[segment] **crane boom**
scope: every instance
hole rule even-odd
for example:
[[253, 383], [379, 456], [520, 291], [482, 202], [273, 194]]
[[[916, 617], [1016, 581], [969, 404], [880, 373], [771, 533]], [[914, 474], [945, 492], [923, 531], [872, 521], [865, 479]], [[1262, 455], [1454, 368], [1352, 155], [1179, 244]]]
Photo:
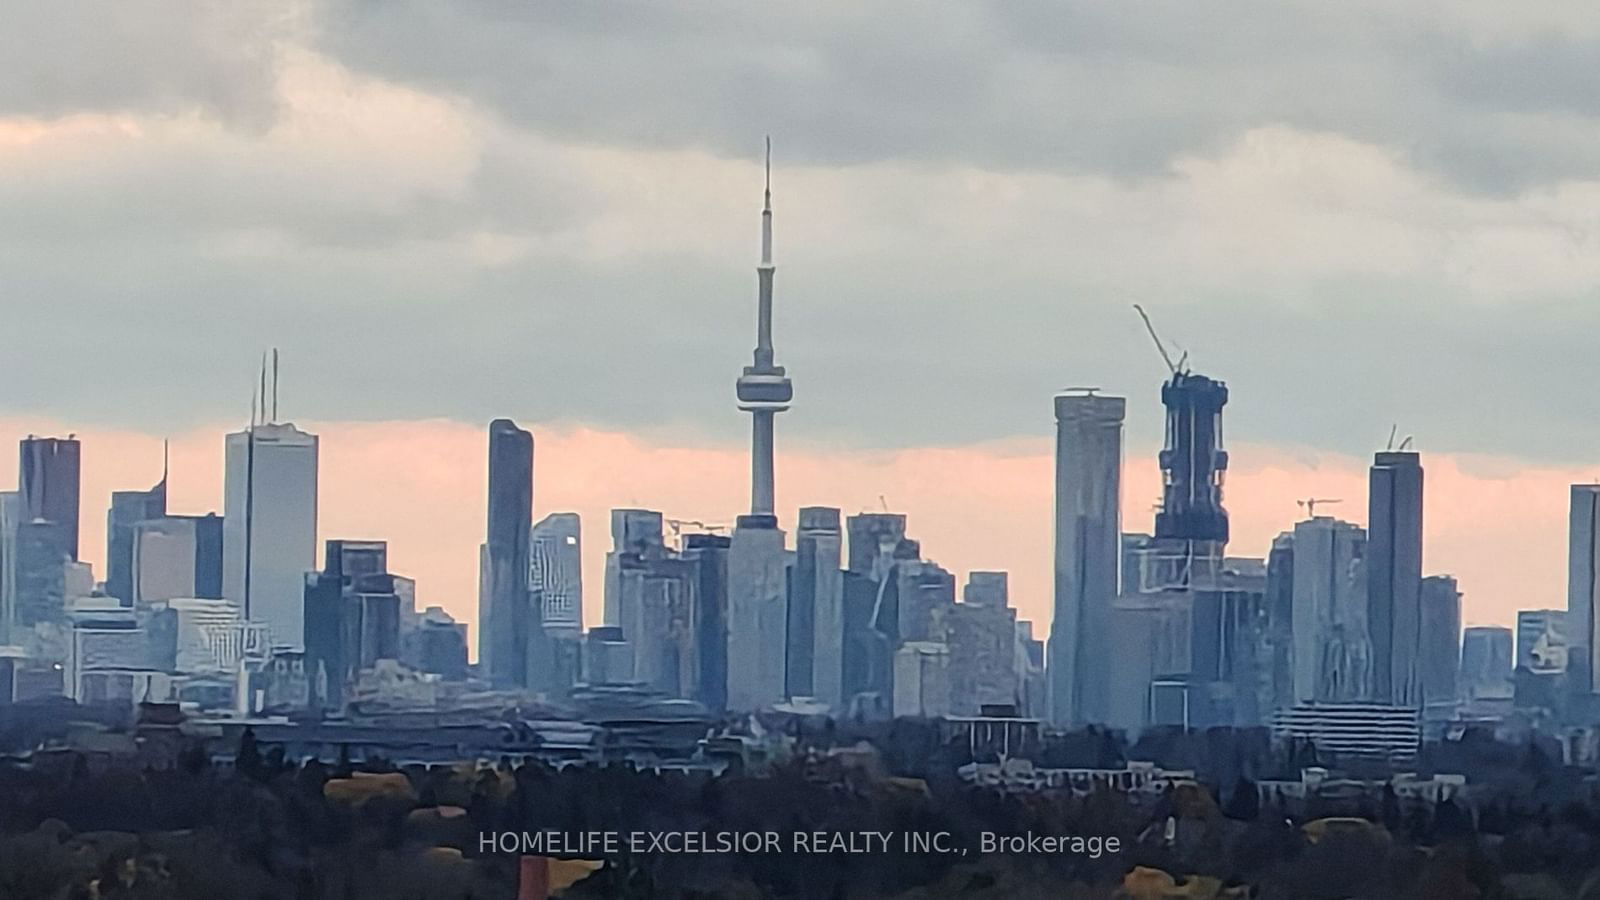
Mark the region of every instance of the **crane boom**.
[[1160, 340], [1147, 314], [1140, 304], [1135, 303], [1133, 307], [1138, 313], [1142, 321], [1165, 363], [1174, 376], [1178, 373], [1179, 367], [1174, 362]]

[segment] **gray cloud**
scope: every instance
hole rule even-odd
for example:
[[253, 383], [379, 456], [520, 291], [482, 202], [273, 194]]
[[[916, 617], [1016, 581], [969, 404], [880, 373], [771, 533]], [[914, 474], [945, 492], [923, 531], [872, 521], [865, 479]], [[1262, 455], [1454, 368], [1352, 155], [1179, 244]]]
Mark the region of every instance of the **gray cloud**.
[[235, 3], [191, 3], [180, 0], [133, 0], [104, 5], [77, 1], [32, 3], [17, 0], [0, 4], [4, 25], [0, 29], [0, 113], [51, 118], [75, 113], [115, 111], [179, 113], [199, 109], [243, 127], [262, 128], [272, 119], [275, 46], [292, 30], [292, 5], [254, 0]]
[[474, 98], [530, 129], [579, 140], [707, 149], [723, 155], [746, 155], [763, 129], [783, 134], [789, 158], [827, 165], [913, 159], [997, 167], [1100, 172], [1133, 178], [1161, 173], [1175, 156], [1223, 144], [1252, 127], [1281, 124], [1339, 132], [1400, 149], [1466, 186], [1497, 191], [1590, 174], [1600, 163], [1600, 115], [1590, 73], [1600, 67], [1600, 34], [1577, 32], [1532, 4], [1488, 21], [1475, 3], [1424, 8], [1373, 3], [1104, 4], [1031, 0], [931, 6], [922, 3], [824, 4], [786, 10], [737, 3], [631, 4], [378, 3], [331, 0], [322, 11], [321, 45], [343, 60], [389, 77]]
[[8, 32], [30, 77], [0, 79], [0, 138], [8, 114], [43, 120], [96, 109], [135, 116], [133, 134], [94, 126], [0, 146], [0, 298], [8, 340], [0, 356], [1, 410], [164, 429], [245, 416], [258, 348], [286, 349], [285, 410], [303, 419], [518, 416], [738, 439], [746, 424], [733, 408], [732, 382], [752, 342], [757, 172], [748, 162], [764, 130], [779, 136], [778, 354], [797, 380], [797, 406], [783, 421], [785, 439], [822, 445], [891, 446], [1048, 434], [1050, 392], [1086, 381], [1131, 396], [1131, 439], [1158, 440], [1160, 364], [1128, 305], [1141, 299], [1199, 368], [1230, 382], [1229, 438], [1365, 453], [1397, 422], [1425, 448], [1582, 460], [1600, 437], [1592, 406], [1598, 190], [1555, 182], [1595, 177], [1600, 113], [1581, 83], [1597, 49], [1596, 36], [1495, 13], [1420, 15], [1373, 4], [1244, 6], [842, 4], [784, 11], [738, 4], [636, 4], [627, 18], [598, 4], [359, 3], [334, 0], [287, 23], [256, 6], [234, 16], [149, 6], [127, 46], [78, 42], [79, 22], [59, 10]]

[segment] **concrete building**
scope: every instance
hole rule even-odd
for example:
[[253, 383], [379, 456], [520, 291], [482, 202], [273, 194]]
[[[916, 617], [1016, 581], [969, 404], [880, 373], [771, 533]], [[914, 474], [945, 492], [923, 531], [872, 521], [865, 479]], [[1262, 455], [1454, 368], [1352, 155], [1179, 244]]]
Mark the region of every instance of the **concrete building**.
[[1357, 526], [1323, 515], [1298, 523], [1293, 534], [1293, 702], [1366, 700], [1372, 698], [1372, 648], [1368, 633], [1368, 597], [1365, 562], [1368, 545], [1367, 533]]
[[893, 713], [895, 717], [913, 717], [936, 718], [952, 715], [951, 703], [950, 656], [948, 646], [941, 642], [927, 641], [911, 641], [904, 644], [894, 653], [894, 690]]
[[107, 518], [106, 594], [119, 599], [125, 607], [134, 605], [134, 534], [136, 526], [143, 521], [162, 518], [167, 515], [167, 474], [164, 470], [160, 481], [150, 489], [142, 491], [117, 491], [112, 493]]
[[421, 613], [417, 626], [402, 637], [402, 654], [406, 663], [419, 672], [438, 675], [447, 681], [462, 681], [467, 677], [468, 657], [466, 624], [458, 623], [443, 607], [431, 606]]
[[530, 533], [530, 590], [541, 599], [543, 625], [547, 631], [581, 632], [583, 627], [582, 559], [581, 552], [581, 521], [578, 513], [554, 513], [546, 516], [534, 525]]
[[697, 654], [699, 647], [692, 577], [689, 565], [674, 552], [661, 557], [621, 554], [620, 581], [625, 616], [621, 629], [632, 648], [634, 682], [670, 698], [689, 698], [698, 687], [700, 666]]
[[1273, 725], [1274, 736], [1279, 740], [1310, 742], [1320, 754], [1331, 754], [1338, 757], [1363, 757], [1400, 761], [1414, 758], [1421, 743], [1420, 710], [1414, 706], [1371, 703], [1305, 703], [1276, 713]]
[[1470, 701], [1483, 699], [1508, 700], [1512, 698], [1513, 637], [1510, 629], [1498, 626], [1466, 627], [1463, 638], [1460, 682], [1464, 699]]
[[640, 559], [662, 558], [666, 555], [664, 536], [664, 516], [658, 511], [642, 509], [624, 508], [611, 510], [611, 529], [612, 547], [606, 556], [603, 615], [605, 624], [621, 627], [632, 611], [624, 609], [621, 587], [620, 573], [625, 556]]
[[169, 636], [170, 642], [159, 654], [157, 666], [175, 674], [237, 676], [241, 665], [249, 663], [264, 663], [270, 654], [268, 629], [262, 624], [246, 622], [237, 606], [226, 599], [179, 597], [161, 601], [146, 611], [152, 622], [167, 619], [160, 627], [150, 626], [153, 632], [158, 630]]
[[64, 666], [64, 683], [68, 696], [82, 704], [91, 705], [113, 704], [131, 707], [141, 702], [165, 700], [170, 690], [170, 678], [151, 665], [148, 635], [132, 610], [122, 607], [112, 598], [98, 597], [91, 602], [77, 604], [72, 613], [71, 639]]
[[1123, 398], [1084, 393], [1065, 393], [1054, 398], [1056, 423], [1054, 607], [1048, 650], [1049, 661], [1050, 721], [1060, 726], [1107, 721], [1109, 694], [1108, 658], [1111, 610], [1118, 593], [1121, 544], [1120, 493], [1123, 423], [1126, 403]]
[[529, 673], [549, 661], [540, 605], [534, 601], [529, 584], [531, 569], [529, 561], [532, 518], [534, 441], [532, 434], [507, 419], [495, 419], [488, 427], [488, 501], [487, 538], [481, 550], [479, 600], [479, 642], [480, 670], [495, 688], [541, 688], [544, 682]]
[[1436, 575], [1423, 578], [1420, 591], [1421, 613], [1421, 658], [1419, 662], [1425, 720], [1442, 721], [1454, 718], [1460, 694], [1458, 682], [1461, 654], [1461, 595], [1455, 578], [1447, 575]]
[[1044, 642], [1033, 637], [1033, 622], [1019, 619], [1016, 624], [1017, 630], [1017, 677], [1019, 688], [1018, 710], [1024, 716], [1038, 719], [1048, 710], [1048, 688], [1046, 679]]
[[597, 626], [588, 630], [585, 637], [583, 660], [583, 681], [590, 685], [616, 685], [633, 683], [634, 668], [631, 648], [619, 626]]
[[16, 613], [16, 580], [18, 528], [22, 521], [22, 506], [20, 493], [16, 491], [0, 491], [0, 646], [9, 646], [12, 641], [12, 629]]
[[1423, 559], [1423, 470], [1418, 453], [1410, 451], [1378, 451], [1370, 471], [1368, 552], [1366, 559], [1368, 598], [1368, 628], [1372, 643], [1373, 698], [1399, 706], [1420, 707], [1423, 702], [1420, 663], [1422, 649], [1420, 595]]
[[64, 550], [70, 559], [76, 561], [79, 557], [79, 539], [81, 468], [81, 446], [75, 435], [64, 438], [41, 437], [30, 435], [20, 441], [19, 479], [19, 494], [22, 506], [22, 518], [28, 521], [43, 520], [59, 524]]
[[1574, 484], [1570, 490], [1567, 620], [1567, 637], [1569, 649], [1569, 680], [1584, 692], [1594, 692], [1596, 687], [1594, 672], [1600, 671], [1600, 484]]
[[1546, 674], [1568, 672], [1572, 657], [1567, 625], [1569, 619], [1567, 611], [1551, 609], [1517, 611], [1515, 668]]
[[223, 594], [224, 519], [214, 514], [203, 516], [167, 516], [143, 520], [133, 525], [130, 536], [129, 598], [121, 598], [137, 606], [148, 606], [168, 599], [185, 597], [219, 599]]
[[246, 619], [268, 625], [274, 645], [297, 650], [304, 646], [304, 573], [315, 568], [318, 497], [318, 437], [287, 423], [266, 423], [226, 436], [223, 538], [223, 596], [240, 607]]
[[844, 709], [844, 666], [845, 618], [843, 590], [841, 512], [837, 508], [805, 507], [799, 511], [795, 560], [790, 587], [788, 695], [811, 696], [837, 714]]
[[1006, 572], [971, 572], [963, 593], [963, 602], [950, 605], [943, 629], [948, 650], [951, 688], [950, 713], [959, 716], [978, 716], [985, 706], [1020, 706], [1021, 687], [1018, 680], [1018, 652], [1016, 612], [1009, 605], [1008, 577]]
[[786, 698], [787, 664], [787, 583], [785, 537], [772, 515], [740, 515], [730, 543], [728, 558], [728, 590], [729, 594], [727, 700], [730, 710], [749, 711], [764, 709]]
[[1260, 560], [1232, 560], [1219, 587], [1192, 592], [1189, 682], [1191, 722], [1195, 727], [1258, 727], [1268, 723], [1273, 709], [1272, 662], [1265, 572]]

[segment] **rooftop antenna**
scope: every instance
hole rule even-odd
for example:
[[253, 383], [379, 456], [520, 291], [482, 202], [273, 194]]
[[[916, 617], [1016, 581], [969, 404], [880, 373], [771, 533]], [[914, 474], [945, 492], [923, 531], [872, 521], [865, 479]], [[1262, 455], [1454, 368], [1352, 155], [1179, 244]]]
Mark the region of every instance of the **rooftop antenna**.
[[1401, 452], [1406, 451], [1408, 447], [1410, 447], [1413, 441], [1413, 436], [1407, 435], [1401, 442], [1397, 450]]
[[1387, 443], [1386, 441], [1385, 451], [1390, 451], [1394, 449], [1394, 441], [1397, 431], [1397, 422], [1391, 425], [1391, 430]]
[[279, 352], [277, 348], [272, 348], [272, 383], [271, 422], [278, 422], [278, 387], [279, 365]]

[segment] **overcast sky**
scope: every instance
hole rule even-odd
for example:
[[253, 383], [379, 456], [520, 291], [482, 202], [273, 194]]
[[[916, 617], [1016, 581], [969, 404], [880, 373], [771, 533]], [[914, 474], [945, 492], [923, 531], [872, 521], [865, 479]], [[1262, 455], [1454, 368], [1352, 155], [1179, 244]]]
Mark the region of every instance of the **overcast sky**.
[[324, 422], [446, 420], [479, 426], [495, 415], [692, 446], [735, 447], [749, 426], [733, 409], [732, 383], [752, 347], [762, 136], [774, 137], [778, 358], [795, 378], [797, 402], [779, 426], [786, 449], [872, 453], [1043, 437], [1055, 389], [1088, 383], [1130, 396], [1129, 447], [1150, 450], [1159, 437], [1161, 364], [1129, 304], [1139, 301], [1197, 369], [1229, 382], [1228, 437], [1295, 458], [1364, 457], [1397, 425], [1424, 451], [1573, 470], [1596, 460], [1600, 316], [1600, 12], [1585, 2], [1085, 2], [588, 3], [397, 0], [214, 3], [132, 0], [110, 4], [0, 2], [0, 416], [156, 434], [244, 421], [261, 348], [282, 347], [284, 417]]

